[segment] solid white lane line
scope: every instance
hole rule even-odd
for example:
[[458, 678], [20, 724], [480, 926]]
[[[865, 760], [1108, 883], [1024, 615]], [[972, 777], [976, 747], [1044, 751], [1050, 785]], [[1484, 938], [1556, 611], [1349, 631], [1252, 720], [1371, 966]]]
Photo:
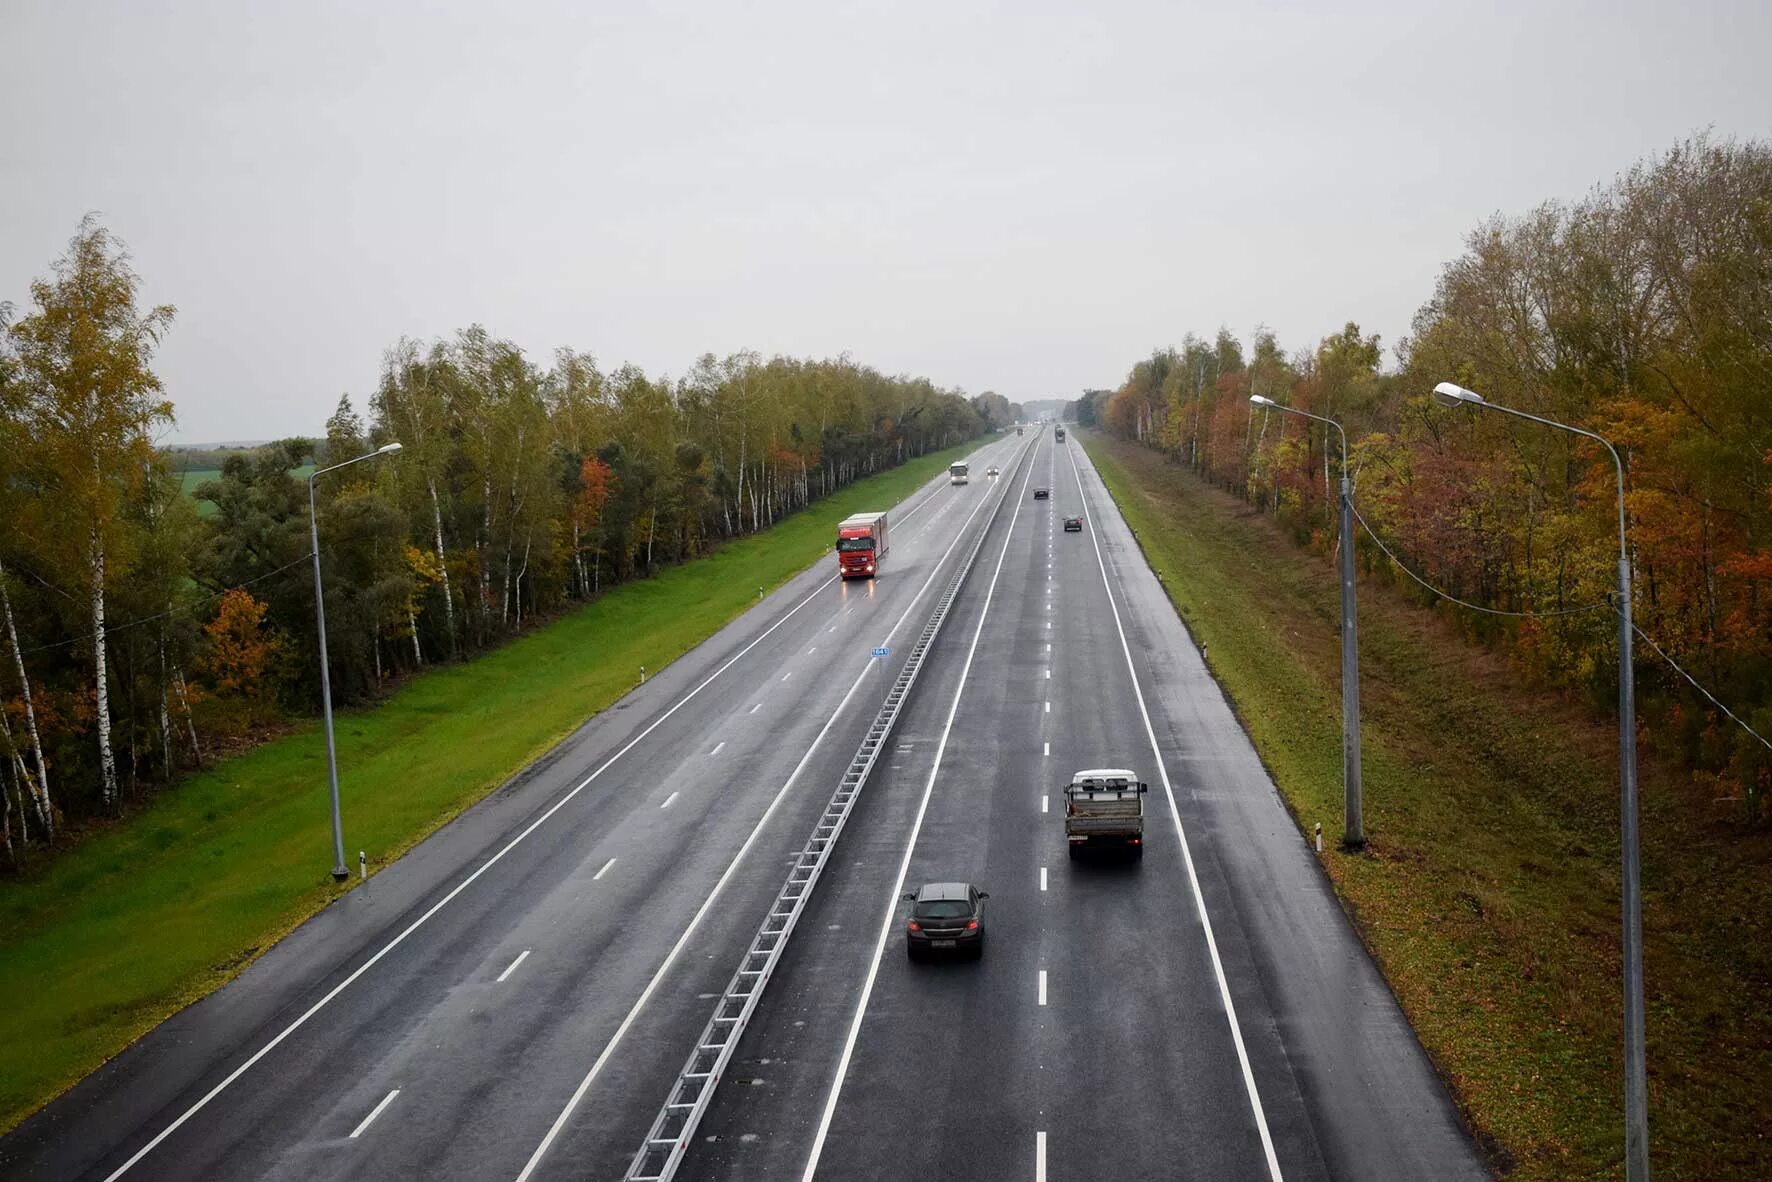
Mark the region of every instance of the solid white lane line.
[[816, 645], [808, 649], [807, 655], [810, 655], [816, 653], [817, 649]]
[[1075, 456], [1067, 448], [1080, 496], [1084, 502], [1084, 514], [1090, 525], [1090, 535], [1145, 731], [1164, 789], [1221, 996], [1271, 1179], [1280, 1182], [1282, 1175], [1247, 1052], [1185, 831], [1182, 824], [1173, 788], [1151, 720], [1098, 540]]
[[1047, 1006], [1047, 971], [1043, 969], [1038, 971], [1038, 1006]]
[[400, 1089], [394, 1089], [366, 1116], [350, 1135], [350, 1139], [357, 1139], [370, 1125], [389, 1105], [399, 1095]]
[[660, 806], [661, 809], [668, 809], [671, 805], [678, 797], [680, 793], [674, 790]]
[[404, 929], [267, 1042], [108, 1175], [103, 1182], [114, 1182], [239, 1078], [452, 901], [578, 795], [584, 789], [714, 681], [787, 622], [839, 578], [834, 575], [820, 583], [811, 592], [636, 735]]
[[748, 713], [753, 714], [757, 712], [763, 703], [759, 702], [754, 705]]
[[1033, 466], [1029, 465], [983, 602], [983, 607], [968, 648], [958, 684], [948, 712], [912, 826], [894, 886], [887, 897], [869, 970], [851, 1023], [802, 1178], [803, 1182], [812, 1182], [833, 1119], [888, 940], [896, 925], [898, 905], [910, 864], [968, 680], [973, 661], [988, 619], [994, 595], [1010, 544]]
[[720, 741], [710, 753], [710, 755], [717, 755], [725, 745], [725, 741]]
[[1047, 1177], [1046, 1166], [1046, 1131], [1036, 1131], [1036, 1140], [1035, 1182], [1046, 1182]]
[[1048, 812], [1048, 794], [1042, 794], [1041, 799], [1041, 810], [1043, 814]]
[[525, 949], [515, 959], [496, 979], [496, 983], [502, 983], [510, 977], [518, 967], [530, 954], [530, 950]]
[[618, 858], [612, 857], [593, 875], [593, 881], [600, 880], [604, 875], [616, 862]]
[[1048, 890], [1048, 867], [1042, 866], [1040, 870], [1040, 890], [1043, 892]]
[[793, 675], [791, 670], [785, 673], [784, 673], [781, 679], [784, 683], [788, 679]]
[[[517, 1177], [516, 1182], [527, 1182], [582, 1100], [702, 922], [781, 803], [815, 755], [827, 734], [871, 673], [872, 661], [870, 657], [760, 818], [589, 1069]], [[890, 641], [923, 598], [987, 498], [980, 498], [936, 563], [882, 641]]]

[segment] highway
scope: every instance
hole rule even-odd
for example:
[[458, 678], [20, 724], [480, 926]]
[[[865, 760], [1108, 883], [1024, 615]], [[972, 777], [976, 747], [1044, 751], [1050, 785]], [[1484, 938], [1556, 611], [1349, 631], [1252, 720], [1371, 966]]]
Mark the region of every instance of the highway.
[[[935, 480], [892, 511], [892, 547], [877, 581], [840, 584], [822, 561], [584, 727], [524, 774], [296, 931], [228, 986], [177, 1015], [0, 1142], [3, 1178], [621, 1178], [939, 592], [981, 531], [984, 544], [892, 736], [685, 1159], [680, 1178], [1488, 1178], [1439, 1081], [1079, 445], [1031, 430], [981, 447], [966, 487]], [[1077, 767], [1127, 765], [1149, 782], [1147, 852], [1139, 863], [1072, 863], [1066, 856], [1058, 788]], [[989, 892], [989, 950], [977, 964], [908, 964], [899, 892], [943, 879], [973, 880]], [[1065, 514], [1085, 515], [1081, 533], [1058, 528]]]

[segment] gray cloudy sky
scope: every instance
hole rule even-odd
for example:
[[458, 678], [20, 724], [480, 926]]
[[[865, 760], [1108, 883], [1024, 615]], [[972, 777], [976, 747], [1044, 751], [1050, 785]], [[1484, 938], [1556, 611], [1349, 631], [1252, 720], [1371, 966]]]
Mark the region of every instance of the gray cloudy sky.
[[1393, 345], [1467, 231], [1488, 214], [1573, 196], [1699, 128], [1749, 138], [1772, 134], [1772, 3], [1163, 3], [443, 4], [0, 0], [0, 297], [22, 304], [88, 209], [131, 246], [148, 297], [180, 310], [157, 367], [178, 407], [180, 441], [316, 432], [340, 393], [368, 394], [383, 350], [403, 333], [429, 338], [478, 320], [544, 359], [557, 344], [676, 375], [704, 351], [835, 355], [1021, 400], [1117, 383], [1138, 357], [1187, 333], [1270, 325], [1295, 349], [1355, 319]]

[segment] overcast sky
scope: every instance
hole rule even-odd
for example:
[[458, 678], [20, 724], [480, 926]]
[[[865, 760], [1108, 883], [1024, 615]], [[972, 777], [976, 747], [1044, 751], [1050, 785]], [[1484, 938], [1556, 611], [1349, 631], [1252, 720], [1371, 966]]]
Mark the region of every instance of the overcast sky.
[[89, 209], [130, 245], [149, 300], [176, 303], [179, 316], [156, 364], [180, 416], [174, 439], [199, 442], [316, 432], [341, 393], [366, 398], [385, 348], [403, 334], [430, 338], [479, 320], [544, 361], [558, 344], [593, 351], [601, 363], [680, 375], [704, 351], [835, 355], [1021, 401], [1118, 383], [1135, 359], [1186, 334], [1269, 325], [1294, 349], [1355, 319], [1393, 346], [1467, 232], [1485, 216], [1583, 192], [1698, 129], [1750, 138], [1772, 135], [1772, 3], [1268, 4], [1101, 3], [507, 4], [0, 1], [0, 297], [21, 304]]

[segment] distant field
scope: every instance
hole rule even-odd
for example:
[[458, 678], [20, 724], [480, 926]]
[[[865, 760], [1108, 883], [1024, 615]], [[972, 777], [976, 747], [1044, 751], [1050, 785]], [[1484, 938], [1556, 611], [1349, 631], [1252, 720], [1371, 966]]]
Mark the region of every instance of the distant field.
[[[194, 497], [196, 488], [207, 481], [219, 479], [221, 473], [219, 469], [193, 469], [180, 472], [181, 488], [185, 495]], [[199, 517], [206, 518], [214, 516], [219, 510], [213, 502], [196, 500]], [[314, 467], [310, 464], [292, 470], [292, 474], [303, 479], [312, 474]]]
[[[341, 892], [329, 879], [329, 820], [321, 732], [314, 725], [230, 760], [165, 792], [146, 812], [67, 851], [35, 876], [0, 882], [0, 1048], [0, 1131], [12, 1126], [169, 1015], [231, 979], [258, 954]], [[637, 669], [659, 670], [754, 604], [758, 586], [773, 588], [829, 553], [832, 523], [847, 514], [898, 501], [977, 443], [919, 458], [833, 495], [766, 531], [646, 579], [621, 585], [592, 603], [469, 663], [436, 668], [418, 677], [376, 707], [339, 714], [337, 736], [350, 848], [370, 851], [372, 869], [384, 865], [507, 779], [631, 689]]]

